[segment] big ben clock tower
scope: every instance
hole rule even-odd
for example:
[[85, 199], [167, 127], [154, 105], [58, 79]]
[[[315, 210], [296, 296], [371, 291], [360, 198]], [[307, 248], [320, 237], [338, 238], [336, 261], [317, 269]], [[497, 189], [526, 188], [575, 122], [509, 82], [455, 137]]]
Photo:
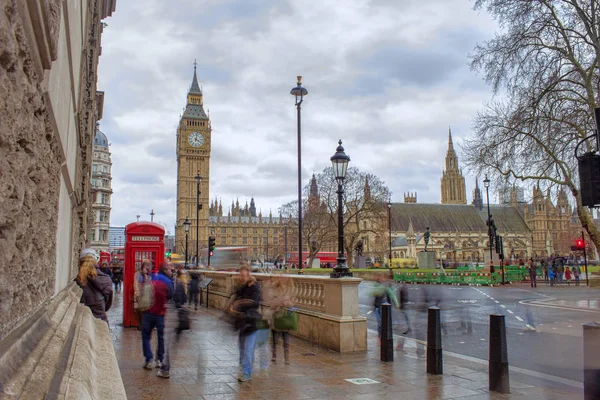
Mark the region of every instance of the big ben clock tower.
[[[188, 92], [186, 108], [180, 120], [177, 132], [177, 201], [176, 248], [177, 252], [181, 254], [185, 253], [185, 232], [183, 223], [187, 217], [191, 223], [188, 235], [188, 258], [190, 263], [194, 255], [200, 254], [196, 248], [197, 238], [199, 249], [207, 248], [208, 234], [210, 164], [211, 142], [211, 126], [209, 118], [203, 108], [203, 94], [198, 82], [196, 72], [196, 63], [194, 63], [194, 71], [192, 83]], [[200, 185], [199, 204], [201, 208], [197, 213], [197, 176], [201, 176]]]

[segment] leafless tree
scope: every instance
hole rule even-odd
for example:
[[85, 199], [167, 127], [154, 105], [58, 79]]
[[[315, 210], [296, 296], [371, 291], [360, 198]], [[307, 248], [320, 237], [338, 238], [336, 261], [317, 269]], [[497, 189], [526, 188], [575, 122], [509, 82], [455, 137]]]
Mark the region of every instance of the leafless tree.
[[[592, 133], [594, 128], [593, 111], [597, 106], [600, 81], [598, 71], [600, 56], [598, 0], [585, 1], [575, 0], [546, 0], [526, 1], [476, 0], [474, 9], [486, 9], [500, 25], [501, 31], [493, 39], [478, 45], [471, 56], [471, 69], [483, 73], [487, 82], [492, 86], [495, 96], [474, 119], [475, 135], [463, 144], [464, 157], [468, 167], [478, 173], [493, 171], [498, 181], [507, 179], [525, 181], [546, 188], [565, 187], [575, 200], [580, 221], [596, 246], [600, 245], [600, 233], [587, 209], [582, 207], [574, 149], [577, 143]], [[595, 143], [587, 141], [582, 151], [593, 151]]]

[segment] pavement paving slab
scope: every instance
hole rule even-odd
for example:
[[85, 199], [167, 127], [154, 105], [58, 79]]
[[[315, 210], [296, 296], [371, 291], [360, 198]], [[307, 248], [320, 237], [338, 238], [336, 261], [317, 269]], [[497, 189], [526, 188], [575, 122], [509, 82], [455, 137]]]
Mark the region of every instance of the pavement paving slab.
[[[501, 395], [488, 392], [487, 372], [480, 367], [475, 368], [467, 362], [449, 357], [444, 358], [444, 376], [426, 375], [426, 359], [416, 356], [417, 344], [408, 340], [404, 343], [404, 351], [396, 351], [394, 362], [386, 363], [379, 361], [376, 332], [368, 331], [369, 350], [361, 353], [340, 354], [294, 337], [291, 338], [290, 365], [285, 365], [282, 359], [268, 365], [266, 370], [259, 370], [258, 353], [255, 359], [255, 372], [251, 381], [242, 383], [237, 382], [238, 363], [237, 334], [221, 318], [221, 311], [203, 308], [192, 312], [192, 329], [182, 333], [171, 358], [172, 366], [170, 380], [156, 377], [157, 370], [147, 371], [142, 368], [143, 362], [140, 330], [122, 327], [122, 294], [116, 294], [113, 307], [109, 312], [111, 334], [128, 399], [196, 399], [217, 400], [240, 399], [283, 399], [287, 400], [322, 399], [353, 399], [370, 400], [401, 399], [405, 400], [466, 399], [581, 399], [582, 391], [572, 387], [547, 387], [541, 379], [538, 386], [520, 381], [518, 376], [511, 375], [511, 395]], [[346, 379], [367, 378], [377, 383], [359, 379], [355, 384]]]

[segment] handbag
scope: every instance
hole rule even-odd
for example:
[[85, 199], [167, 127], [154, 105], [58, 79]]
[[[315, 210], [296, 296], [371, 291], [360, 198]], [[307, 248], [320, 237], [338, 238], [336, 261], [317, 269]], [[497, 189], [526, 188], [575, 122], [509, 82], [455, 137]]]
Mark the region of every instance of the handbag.
[[275, 330], [282, 331], [294, 331], [298, 329], [298, 316], [295, 310], [291, 309], [285, 309], [275, 314], [274, 319], [274, 326]]
[[152, 281], [140, 284], [140, 292], [139, 296], [135, 305], [136, 310], [141, 312], [146, 311], [152, 307], [154, 303], [154, 286]]
[[176, 330], [178, 334], [179, 333], [184, 330], [189, 330], [190, 328], [190, 320], [189, 311], [185, 308], [182, 307], [177, 309], [178, 315], [178, 325]]

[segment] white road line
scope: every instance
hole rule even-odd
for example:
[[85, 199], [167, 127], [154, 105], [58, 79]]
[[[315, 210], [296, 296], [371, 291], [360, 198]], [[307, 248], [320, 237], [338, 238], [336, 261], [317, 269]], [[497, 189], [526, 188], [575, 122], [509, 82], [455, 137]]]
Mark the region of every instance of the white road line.
[[500, 306], [503, 308], [506, 308], [506, 306], [501, 304]]
[[510, 314], [514, 314], [514, 312], [510, 310], [508, 310], [506, 311]]
[[521, 322], [523, 322], [523, 319], [521, 317], [517, 316], [514, 317]]
[[496, 300], [494, 298], [490, 297], [489, 296], [490, 300]]
[[500, 302], [496, 300], [495, 299], [495, 303], [499, 304]]

